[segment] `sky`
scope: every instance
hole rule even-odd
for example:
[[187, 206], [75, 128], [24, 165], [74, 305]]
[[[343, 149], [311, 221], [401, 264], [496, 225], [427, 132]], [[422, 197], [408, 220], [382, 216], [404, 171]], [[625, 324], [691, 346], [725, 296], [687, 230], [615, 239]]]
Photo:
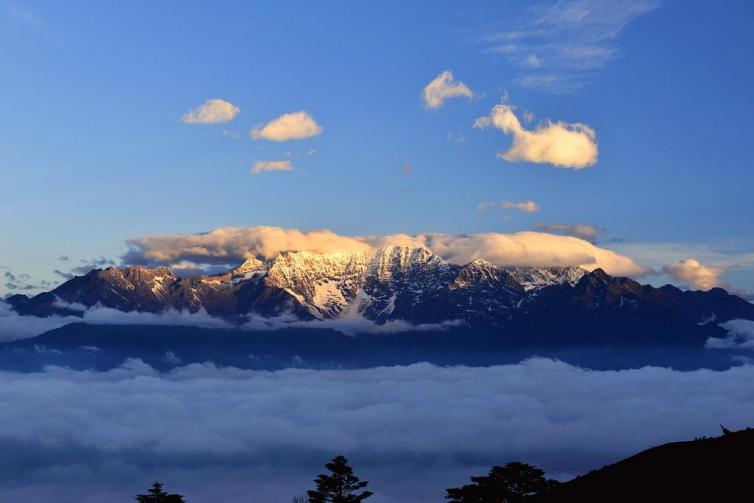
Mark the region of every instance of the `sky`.
[[416, 2], [112, 2], [0, 0], [0, 291], [35, 293], [89, 267], [116, 264], [144, 249], [143, 236], [179, 236], [222, 229], [270, 226], [305, 232], [326, 229], [340, 236], [469, 235], [531, 231], [574, 235], [642, 265], [627, 272], [653, 285], [670, 282], [703, 290], [720, 285], [747, 296], [754, 292], [754, 169], [754, 96], [754, 71], [748, 63], [754, 42], [752, 2], [619, 0]]

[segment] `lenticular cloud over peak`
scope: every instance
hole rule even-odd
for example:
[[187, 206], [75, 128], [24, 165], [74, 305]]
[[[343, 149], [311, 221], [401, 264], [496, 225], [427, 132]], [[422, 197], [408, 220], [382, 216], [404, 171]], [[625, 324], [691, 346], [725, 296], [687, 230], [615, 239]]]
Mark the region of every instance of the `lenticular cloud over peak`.
[[346, 253], [363, 252], [376, 247], [391, 246], [425, 247], [441, 258], [451, 263], [464, 264], [481, 258], [499, 266], [579, 266], [588, 270], [603, 268], [608, 274], [622, 276], [642, 276], [650, 271], [632, 259], [573, 236], [564, 236], [538, 232], [455, 234], [444, 233], [398, 234], [382, 236], [355, 236], [341, 235], [328, 230], [305, 231], [267, 226], [251, 227], [222, 227], [205, 233], [149, 235], [129, 240], [129, 251], [123, 257], [124, 263], [137, 264], [164, 265], [185, 264], [236, 265], [251, 257], [270, 259], [285, 251], [306, 251], [322, 253]]

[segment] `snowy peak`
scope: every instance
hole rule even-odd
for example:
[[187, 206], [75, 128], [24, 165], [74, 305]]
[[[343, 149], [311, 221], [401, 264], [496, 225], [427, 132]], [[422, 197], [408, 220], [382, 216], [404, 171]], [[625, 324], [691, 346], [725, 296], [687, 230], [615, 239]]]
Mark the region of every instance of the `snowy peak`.
[[583, 276], [587, 274], [587, 271], [577, 266], [569, 267], [510, 267], [505, 269], [527, 292], [550, 286], [568, 284], [566, 285], [575, 286]]
[[589, 273], [578, 267], [500, 267], [481, 259], [462, 265], [449, 263], [422, 247], [387, 246], [343, 253], [322, 253], [302, 251], [284, 252], [265, 262], [252, 257], [228, 272], [212, 276], [179, 277], [166, 267], [150, 268], [139, 266], [94, 270], [86, 275], [73, 278], [54, 290], [31, 298], [15, 295], [9, 302], [20, 312], [41, 316], [60, 313], [61, 304], [100, 305], [124, 311], [158, 312], [168, 310], [205, 311], [211, 315], [239, 319], [252, 315], [266, 316], [293, 315], [303, 319], [327, 319], [358, 316], [380, 323], [402, 319], [414, 323], [438, 323], [449, 320], [461, 320], [471, 326], [503, 327], [531, 319], [554, 320], [580, 313], [593, 319], [601, 315], [630, 320], [643, 311], [669, 313], [670, 317], [689, 316], [695, 324], [715, 312], [721, 320], [746, 314], [752, 305], [721, 290], [707, 293], [683, 292], [671, 287], [655, 289], [624, 278], [613, 278], [599, 269]]

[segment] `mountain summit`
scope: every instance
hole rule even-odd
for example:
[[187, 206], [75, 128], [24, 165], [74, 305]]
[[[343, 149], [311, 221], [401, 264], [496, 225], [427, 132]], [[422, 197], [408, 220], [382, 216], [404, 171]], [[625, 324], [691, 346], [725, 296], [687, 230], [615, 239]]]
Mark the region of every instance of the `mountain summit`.
[[254, 315], [268, 317], [291, 313], [303, 320], [326, 320], [354, 314], [380, 324], [392, 320], [402, 320], [414, 323], [437, 323], [449, 320], [459, 320], [469, 326], [499, 330], [514, 327], [521, 333], [533, 325], [539, 330], [561, 331], [567, 324], [573, 337], [585, 326], [621, 332], [646, 326], [662, 330], [692, 329], [713, 318], [719, 322], [735, 318], [754, 319], [754, 305], [719, 289], [703, 292], [682, 291], [669, 285], [658, 289], [627, 278], [612, 277], [599, 268], [590, 272], [577, 267], [535, 267], [502, 268], [480, 259], [464, 265], [449, 264], [424, 247], [387, 246], [366, 251], [341, 253], [283, 252], [266, 262], [253, 257], [224, 274], [181, 277], [165, 267], [149, 268], [141, 266], [97, 269], [68, 281], [53, 290], [30, 298], [19, 294], [6, 300], [21, 314], [40, 316], [81, 313], [81, 309], [99, 305], [123, 311], [159, 312], [170, 309], [194, 312], [203, 310], [211, 315], [230, 318]]

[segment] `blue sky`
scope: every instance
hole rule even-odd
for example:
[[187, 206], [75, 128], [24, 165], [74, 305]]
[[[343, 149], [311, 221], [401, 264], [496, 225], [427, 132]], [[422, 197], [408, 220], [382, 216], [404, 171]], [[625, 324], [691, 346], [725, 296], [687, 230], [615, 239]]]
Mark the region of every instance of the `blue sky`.
[[[343, 235], [515, 232], [546, 225], [586, 224], [602, 230], [596, 242], [656, 269], [686, 258], [718, 270], [719, 284], [754, 292], [754, 205], [753, 198], [754, 71], [751, 67], [753, 3], [704, 1], [430, 2], [117, 2], [2, 0], [0, 4], [0, 185], [0, 267], [31, 284], [62, 279], [53, 273], [102, 256], [118, 263], [128, 240], [147, 234], [197, 233], [221, 227], [268, 225], [306, 230], [326, 228]], [[473, 128], [476, 118], [487, 116], [504, 99], [530, 131], [544, 120], [584, 124], [595, 132], [600, 155], [593, 165], [580, 170], [496, 157], [511, 147], [512, 137], [493, 127]], [[277, 142], [250, 139], [250, 129], [296, 110], [309, 113], [323, 133], [306, 139]], [[473, 98], [448, 98], [438, 109], [428, 109], [422, 104], [421, 90], [446, 69], [473, 92]], [[241, 108], [232, 121], [216, 124], [184, 124], [180, 117], [215, 97]], [[496, 206], [479, 212], [479, 202], [535, 202], [540, 211], [530, 213]], [[249, 173], [254, 162], [292, 161], [291, 171]], [[643, 280], [655, 283], [683, 280], [659, 273]], [[534, 121], [524, 122], [524, 111], [534, 113]], [[12, 290], [2, 284], [0, 296]]]

